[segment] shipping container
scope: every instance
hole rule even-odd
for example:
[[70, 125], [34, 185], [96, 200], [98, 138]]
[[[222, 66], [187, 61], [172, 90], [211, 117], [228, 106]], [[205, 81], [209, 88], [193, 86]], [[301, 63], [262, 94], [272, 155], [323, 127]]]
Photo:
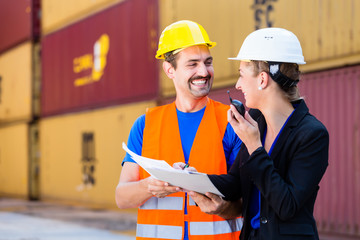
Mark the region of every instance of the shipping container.
[[157, 2], [156, 0], [134, 0], [122, 2], [80, 22], [46, 36], [42, 39], [42, 73], [41, 116], [46, 116], [132, 102], [155, 99], [158, 94], [158, 83], [157, 66], [154, 60], [158, 35]]
[[[159, 35], [166, 26], [178, 20], [186, 19], [195, 21], [204, 26], [212, 41], [218, 45], [210, 50], [214, 58], [215, 80], [209, 97], [227, 104], [229, 100], [226, 91], [230, 89], [232, 97], [243, 101], [242, 93], [233, 89], [238, 77], [238, 61], [228, 61], [228, 57], [236, 56], [245, 37], [256, 29], [267, 27], [283, 27], [293, 32], [299, 37], [307, 64], [301, 66], [303, 77], [299, 85], [312, 114], [324, 123], [330, 133], [329, 167], [321, 183], [315, 210], [315, 216], [320, 232], [332, 235], [356, 237], [360, 237], [360, 208], [356, 207], [360, 199], [360, 109], [360, 65], [360, 0], [295, 0], [291, 1], [281, 0], [223, 0], [92, 0], [68, 1], [42, 0], [42, 28], [44, 35], [41, 44], [42, 52], [41, 59], [35, 57], [40, 47], [30, 43], [36, 31], [34, 10], [31, 24], [29, 13], [34, 7], [10, 15], [12, 10], [4, 11], [15, 6], [39, 6], [39, 1], [17, 0], [10, 3], [0, 2], [0, 21], [11, 22], [18, 15], [19, 22], [0, 42], [0, 194], [27, 196], [34, 199], [40, 198], [101, 204], [114, 207], [114, 188], [118, 181], [124, 152], [120, 144], [127, 139], [130, 128], [137, 117], [145, 112], [145, 108], [173, 101], [175, 96], [173, 82], [162, 72], [161, 61], [155, 59]], [[35, 96], [38, 96], [40, 59], [42, 68], [41, 113], [40, 125], [26, 123], [34, 120], [34, 113], [39, 111]], [[10, 30], [4, 23], [0, 28], [1, 35]]]
[[[191, 20], [196, 22], [203, 26], [207, 32], [211, 41], [218, 43], [214, 48], [209, 50], [214, 57], [214, 62], [215, 78], [213, 88], [221, 88], [225, 86], [231, 86], [235, 80], [236, 67], [233, 66], [227, 58], [237, 54], [239, 46], [238, 44], [243, 40], [241, 28], [242, 26], [240, 13], [242, 5], [242, 1], [232, 0], [223, 1], [211, 0], [203, 0], [193, 1], [185, 0], [177, 1], [159, 0], [159, 31], [160, 33], [165, 27], [174, 22], [180, 20]], [[165, 74], [162, 69], [161, 64], [159, 64], [161, 91], [162, 96], [167, 97], [175, 96], [175, 90], [172, 82]]]
[[29, 128], [27, 123], [19, 123], [0, 127], [0, 196], [9, 196], [25, 198], [28, 196], [28, 188], [29, 180], [28, 176], [29, 168], [29, 161], [28, 148], [29, 150], [28, 132]]
[[43, 36], [58, 30], [83, 19], [95, 13], [100, 12], [109, 7], [113, 5], [126, 0], [85, 0], [77, 1], [65, 0], [61, 1], [55, 0], [42, 0], [42, 26], [41, 24]]
[[39, 133], [39, 126], [38, 121], [33, 121], [29, 126], [29, 177], [28, 198], [31, 200], [39, 200], [40, 198], [40, 157], [41, 157]]
[[32, 45], [34, 45], [28, 41], [0, 55], [0, 125], [6, 123], [18, 121], [30, 121], [32, 117]]
[[114, 192], [119, 180], [121, 169], [121, 162], [126, 153], [122, 148], [122, 142], [127, 142], [128, 135], [134, 122], [140, 115], [145, 114], [146, 108], [153, 107], [157, 104], [152, 101], [147, 101], [138, 103], [106, 108], [88, 112], [55, 116], [41, 119], [39, 126], [41, 156], [40, 163], [40, 186], [42, 199], [53, 199], [65, 201], [74, 201], [79, 203], [100, 204], [104, 206], [115, 207]]
[[[314, 211], [315, 217], [319, 230], [322, 234], [337, 235], [340, 239], [348, 237], [360, 237], [360, 209], [358, 206], [360, 199], [360, 107], [360, 65], [347, 67], [313, 73], [308, 73], [303, 75], [299, 84], [300, 93], [305, 99], [311, 113], [321, 121], [328, 129], [330, 136], [329, 159], [329, 166], [325, 175], [320, 185], [320, 189]], [[230, 90], [231, 96], [245, 103], [242, 93], [233, 87], [212, 90], [209, 95], [212, 99], [229, 104], [227, 90]], [[174, 99], [169, 99], [165, 102], [170, 102]]]
[[10, 1], [0, 1], [0, 37], [0, 53], [9, 49], [23, 42], [28, 41], [34, 38], [39, 38], [40, 30], [39, 12], [40, 6], [40, 0], [12, 0]]
[[360, 120], [360, 65], [347, 67], [314, 73], [305, 74], [299, 84], [301, 96], [304, 96], [309, 108], [310, 112], [323, 122], [329, 132], [330, 137], [329, 158], [329, 166], [321, 183], [315, 208], [315, 217], [317, 221], [320, 232], [326, 233], [347, 235], [360, 237], [360, 210], [359, 206], [360, 198]]
[[[352, 0], [339, 1], [335, 0], [294, 0], [290, 1], [284, 0], [246, 0], [242, 1], [234, 0], [221, 1], [215, 0], [159, 0], [159, 26], [161, 31], [168, 25], [178, 20], [186, 19], [195, 21], [201, 24], [207, 31], [211, 40], [217, 42], [217, 46], [210, 50], [214, 58], [214, 66], [215, 74], [214, 89], [230, 86], [237, 80], [238, 61], [228, 61], [227, 58], [236, 56], [246, 36], [256, 29], [267, 27], [279, 27], [288, 29], [297, 35], [302, 45], [306, 65], [301, 66], [302, 71], [309, 72], [344, 66], [351, 64], [356, 64], [360, 62], [360, 14], [360, 1]], [[160, 74], [161, 92], [162, 96], [167, 97], [174, 96], [175, 92], [172, 82], [166, 76], [159, 67]]]

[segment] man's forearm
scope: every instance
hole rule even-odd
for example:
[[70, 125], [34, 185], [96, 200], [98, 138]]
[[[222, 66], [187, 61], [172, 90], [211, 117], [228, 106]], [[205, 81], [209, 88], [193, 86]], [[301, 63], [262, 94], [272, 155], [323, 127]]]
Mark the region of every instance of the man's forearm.
[[152, 197], [152, 194], [147, 191], [147, 185], [142, 182], [147, 180], [144, 180], [146, 179], [134, 182], [121, 183], [117, 186], [115, 195], [117, 206], [122, 209], [129, 208], [136, 208], [140, 206], [147, 200], [151, 197]]

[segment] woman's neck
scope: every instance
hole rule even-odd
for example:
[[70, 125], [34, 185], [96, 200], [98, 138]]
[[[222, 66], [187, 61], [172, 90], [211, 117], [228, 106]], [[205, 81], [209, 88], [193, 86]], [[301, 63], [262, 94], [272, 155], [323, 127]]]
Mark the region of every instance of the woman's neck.
[[267, 151], [269, 151], [273, 142], [290, 115], [293, 111], [294, 109], [291, 103], [286, 101], [280, 101], [278, 102], [274, 102], [266, 107], [266, 109], [261, 110], [265, 118], [267, 126], [267, 130], [266, 135], [264, 146]]

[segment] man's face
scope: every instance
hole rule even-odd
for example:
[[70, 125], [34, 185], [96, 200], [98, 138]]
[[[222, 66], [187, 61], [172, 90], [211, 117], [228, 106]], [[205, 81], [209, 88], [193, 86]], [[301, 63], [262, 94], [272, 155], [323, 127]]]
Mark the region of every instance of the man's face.
[[214, 74], [213, 63], [213, 59], [209, 52], [208, 47], [201, 45], [197, 45], [185, 49], [178, 53], [177, 60], [177, 67], [174, 71], [173, 78], [174, 83], [178, 97], [189, 97], [197, 99], [207, 96], [211, 88], [213, 81]]

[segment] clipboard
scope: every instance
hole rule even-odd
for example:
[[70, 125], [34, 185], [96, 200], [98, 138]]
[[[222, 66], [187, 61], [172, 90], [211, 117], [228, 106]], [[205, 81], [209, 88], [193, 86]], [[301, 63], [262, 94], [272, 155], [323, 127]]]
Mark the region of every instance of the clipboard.
[[169, 165], [166, 161], [162, 160], [158, 160], [144, 157], [137, 154], [133, 152], [128, 148], [123, 141], [122, 148], [129, 154], [134, 161], [153, 177], [157, 179], [168, 183], [174, 186], [178, 186], [186, 191], [194, 191], [203, 194], [210, 192], [223, 197], [225, 196], [212, 184], [207, 174], [198, 172], [193, 172], [185, 170], [175, 169]]

